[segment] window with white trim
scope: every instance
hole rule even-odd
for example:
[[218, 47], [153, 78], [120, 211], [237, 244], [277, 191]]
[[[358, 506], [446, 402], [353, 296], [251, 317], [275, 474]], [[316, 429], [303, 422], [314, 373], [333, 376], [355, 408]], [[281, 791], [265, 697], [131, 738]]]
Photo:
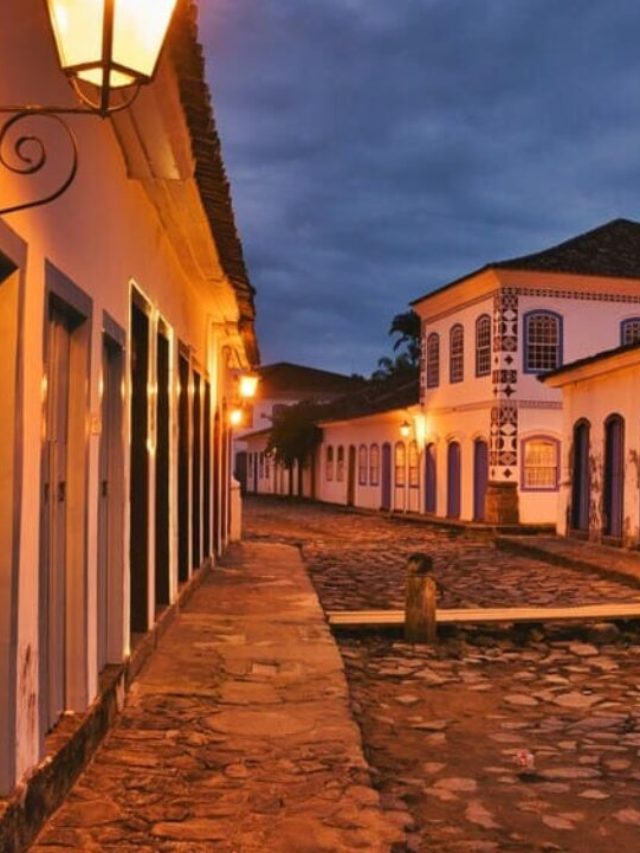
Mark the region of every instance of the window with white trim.
[[450, 375], [449, 378], [451, 383], [458, 383], [463, 381], [464, 377], [464, 332], [462, 324], [455, 324], [450, 331], [449, 370]]
[[621, 326], [621, 345], [626, 345], [638, 342], [640, 341], [640, 317], [634, 317], [622, 321]]
[[379, 485], [380, 467], [380, 450], [378, 444], [372, 444], [369, 453], [369, 482], [371, 486], [375, 486]]
[[524, 315], [524, 340], [525, 372], [542, 372], [555, 369], [561, 365], [562, 339], [562, 319], [559, 315], [549, 311], [534, 311]]
[[533, 437], [523, 442], [522, 488], [528, 490], [556, 490], [558, 486], [559, 443], [556, 439], [549, 437]]
[[484, 314], [476, 319], [476, 376], [480, 377], [490, 374], [491, 370], [491, 318], [488, 314]]
[[419, 488], [419, 456], [417, 442], [414, 440], [410, 442], [408, 450], [408, 468], [409, 484], [410, 488]]
[[439, 335], [433, 331], [427, 336], [426, 354], [427, 358], [426, 379], [427, 388], [434, 388], [439, 386], [440, 364], [440, 350]]
[[358, 481], [359, 485], [367, 485], [368, 471], [368, 450], [366, 445], [361, 444], [358, 453]]

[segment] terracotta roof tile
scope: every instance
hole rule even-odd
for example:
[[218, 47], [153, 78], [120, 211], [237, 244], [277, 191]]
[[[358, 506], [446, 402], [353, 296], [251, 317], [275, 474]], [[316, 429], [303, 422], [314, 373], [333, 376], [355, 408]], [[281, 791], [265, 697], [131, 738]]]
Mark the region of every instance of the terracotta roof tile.
[[232, 283], [238, 301], [240, 316], [239, 326], [249, 358], [254, 365], [260, 362], [254, 324], [255, 320], [254, 289], [250, 282], [244, 259], [242, 245], [236, 226], [229, 183], [223, 162], [220, 139], [216, 127], [210, 92], [206, 82], [204, 55], [197, 36], [197, 9], [193, 0], [182, 0], [178, 7], [169, 42], [170, 55], [176, 70], [181, 99], [192, 142], [192, 152], [196, 162], [195, 177], [224, 272]]

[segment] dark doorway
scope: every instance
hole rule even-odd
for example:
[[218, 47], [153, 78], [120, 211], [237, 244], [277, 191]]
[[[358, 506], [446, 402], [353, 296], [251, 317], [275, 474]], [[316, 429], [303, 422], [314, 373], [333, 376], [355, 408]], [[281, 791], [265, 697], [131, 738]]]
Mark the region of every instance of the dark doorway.
[[487, 442], [481, 439], [474, 440], [474, 496], [473, 521], [484, 521], [485, 517], [485, 503], [488, 481], [488, 447]]
[[168, 606], [170, 599], [170, 585], [169, 581], [170, 567], [170, 344], [167, 337], [159, 330], [157, 337], [157, 384], [156, 413], [157, 435], [156, 462], [155, 527], [155, 602], [157, 607]]
[[124, 494], [123, 409], [122, 390], [124, 356], [122, 348], [105, 334], [103, 338], [102, 371], [101, 431], [99, 467], [98, 556], [97, 589], [98, 626], [98, 671], [102, 670], [107, 663], [115, 663], [121, 661], [122, 647], [123, 573], [124, 569], [123, 548]]
[[590, 482], [589, 459], [590, 437], [590, 424], [583, 420], [575, 424], [573, 434], [573, 451], [571, 489], [571, 504], [570, 527], [576, 531], [587, 531], [589, 526]]
[[202, 416], [201, 379], [199, 373], [193, 372], [193, 411], [192, 426], [193, 430], [192, 445], [192, 566], [195, 570], [200, 566], [202, 558], [201, 530], [202, 526], [202, 498], [201, 494], [202, 478], [201, 466], [202, 462], [201, 452], [202, 448]]
[[189, 379], [190, 371], [188, 359], [180, 354], [178, 363], [179, 381], [178, 424], [178, 570], [179, 582], [184, 583], [189, 579], [189, 510], [190, 506], [189, 497], [189, 453], [190, 449], [189, 436]]
[[130, 473], [130, 624], [132, 633], [145, 633], [149, 627], [148, 598], [148, 539], [149, 517], [149, 493], [148, 480], [149, 466], [147, 440], [148, 436], [149, 327], [149, 321], [145, 312], [132, 303], [131, 316], [131, 450]]
[[459, 443], [454, 441], [448, 445], [447, 460], [447, 516], [450, 518], [459, 518], [461, 510], [461, 460], [460, 447]]
[[623, 530], [623, 484], [624, 480], [623, 471], [624, 449], [624, 421], [620, 415], [612, 415], [605, 421], [605, 455], [603, 497], [603, 534], [612, 538], [621, 539]]
[[235, 456], [235, 460], [234, 475], [240, 484], [242, 494], [246, 494], [248, 485], [247, 483], [248, 477], [248, 459], [246, 451], [239, 451]]
[[382, 461], [381, 484], [381, 508], [384, 510], [391, 510], [391, 466], [392, 462], [391, 455], [391, 445], [385, 442], [382, 446]]
[[211, 430], [211, 388], [209, 382], [205, 380], [203, 439], [203, 551], [205, 559], [209, 558], [211, 554], [211, 528], [212, 524], [211, 509], [211, 494], [212, 482], [211, 469], [212, 465]]
[[221, 510], [221, 546], [224, 547], [228, 539], [230, 521], [229, 504], [229, 482], [230, 460], [230, 443], [229, 438], [230, 432], [228, 422], [228, 413], [226, 407], [223, 405], [221, 425], [221, 457], [220, 476], [221, 498], [220, 504]]
[[347, 491], [347, 506], [354, 506], [355, 502], [356, 476], [356, 446], [350, 445], [348, 452], [348, 468]]
[[431, 443], [426, 446], [425, 461], [425, 511], [428, 513], [436, 513], [437, 505], [437, 478], [436, 455], [436, 448], [435, 444]]

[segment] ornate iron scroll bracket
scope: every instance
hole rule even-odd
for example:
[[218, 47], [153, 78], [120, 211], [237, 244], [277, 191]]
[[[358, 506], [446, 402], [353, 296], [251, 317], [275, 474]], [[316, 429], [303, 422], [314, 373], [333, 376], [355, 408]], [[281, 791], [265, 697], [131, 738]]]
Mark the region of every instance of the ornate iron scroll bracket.
[[79, 162], [78, 143], [76, 135], [63, 116], [68, 115], [80, 115], [104, 118], [128, 108], [138, 96], [139, 86], [135, 86], [121, 102], [105, 106], [90, 99], [76, 83], [74, 88], [84, 105], [73, 107], [49, 107], [36, 105], [0, 107], [0, 114], [11, 113], [10, 117], [0, 126], [0, 166], [14, 174], [26, 177], [34, 176], [42, 172], [48, 162], [48, 154], [45, 140], [38, 134], [20, 131], [23, 123], [35, 118], [49, 119], [57, 124], [62, 130], [67, 139], [71, 156], [69, 169], [65, 173], [62, 181], [53, 192], [49, 192], [46, 196], [0, 209], [0, 216], [43, 205], [55, 200], [65, 193], [76, 177]]

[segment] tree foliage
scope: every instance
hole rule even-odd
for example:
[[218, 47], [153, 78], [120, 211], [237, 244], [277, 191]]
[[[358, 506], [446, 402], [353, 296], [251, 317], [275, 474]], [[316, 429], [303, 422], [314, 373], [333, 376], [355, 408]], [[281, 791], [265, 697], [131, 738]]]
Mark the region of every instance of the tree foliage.
[[379, 359], [377, 369], [372, 373], [371, 378], [374, 382], [397, 381], [409, 380], [417, 376], [420, 362], [421, 339], [421, 322], [419, 316], [412, 310], [394, 315], [389, 330], [389, 336], [396, 336], [393, 346], [394, 352], [399, 353], [393, 358], [384, 356]]
[[299, 404], [282, 409], [274, 418], [269, 438], [267, 449], [274, 457], [276, 461], [291, 471], [296, 461], [302, 468], [306, 459], [310, 456], [322, 439], [322, 430], [315, 424], [316, 412], [316, 407], [309, 403], [303, 402]]

